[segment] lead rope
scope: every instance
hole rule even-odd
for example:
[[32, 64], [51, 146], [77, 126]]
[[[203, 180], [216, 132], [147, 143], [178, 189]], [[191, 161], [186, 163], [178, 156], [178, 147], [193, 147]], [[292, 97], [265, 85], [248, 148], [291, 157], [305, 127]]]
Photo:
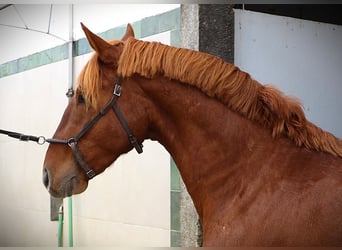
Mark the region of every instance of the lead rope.
[[38, 136], [26, 135], [21, 133], [5, 130], [0, 129], [0, 134], [4, 134], [10, 137], [18, 139], [21, 141], [35, 141], [37, 144], [42, 145], [46, 142], [47, 142], [46, 138], [43, 136]]

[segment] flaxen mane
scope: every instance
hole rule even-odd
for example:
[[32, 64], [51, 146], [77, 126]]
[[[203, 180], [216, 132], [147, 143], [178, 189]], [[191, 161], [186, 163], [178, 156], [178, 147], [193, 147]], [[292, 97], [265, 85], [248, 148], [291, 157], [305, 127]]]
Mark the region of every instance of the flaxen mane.
[[[238, 68], [214, 56], [196, 51], [172, 47], [155, 42], [146, 42], [137, 40], [133, 38], [129, 38], [126, 42], [118, 64], [117, 73], [124, 77], [129, 77], [136, 73], [151, 79], [160, 75], [192, 85], [196, 87], [209, 96], [217, 99], [236, 112], [271, 129], [273, 137], [286, 136], [295, 142], [296, 145], [305, 147], [316, 150], [330, 153], [336, 156], [342, 157], [342, 141], [337, 138], [330, 133], [322, 130], [307, 120], [300, 104], [296, 99], [284, 96], [280, 91], [273, 87], [262, 85], [250, 77], [250, 75], [242, 71]], [[97, 98], [89, 96], [90, 100]], [[94, 73], [89, 71], [89, 75]], [[88, 66], [92, 63], [88, 62]], [[83, 73], [84, 76], [88, 75]]]

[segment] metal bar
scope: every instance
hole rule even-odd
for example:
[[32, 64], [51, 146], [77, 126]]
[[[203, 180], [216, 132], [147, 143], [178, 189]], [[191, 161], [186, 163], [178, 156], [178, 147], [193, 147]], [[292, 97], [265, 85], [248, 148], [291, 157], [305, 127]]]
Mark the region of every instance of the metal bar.
[[49, 18], [48, 26], [48, 30], [47, 32], [49, 35], [50, 31], [51, 23], [52, 13], [52, 9], [53, 5], [51, 3], [50, 7]]
[[73, 84], [73, 66], [74, 68], [73, 61], [73, 18], [73, 5], [71, 4], [69, 8], [69, 32], [68, 51], [68, 55], [69, 59], [68, 66], [69, 70], [68, 71], [68, 86], [67, 97], [70, 98], [74, 95]]
[[13, 5], [14, 4], [7, 4], [5, 5], [1, 7], [0, 6], [0, 11], [5, 9]]
[[59, 207], [58, 218], [58, 247], [63, 247], [63, 223], [64, 217], [63, 204]]
[[68, 198], [68, 217], [69, 233], [69, 247], [73, 247], [73, 213], [72, 200], [72, 196], [71, 196], [69, 197]]

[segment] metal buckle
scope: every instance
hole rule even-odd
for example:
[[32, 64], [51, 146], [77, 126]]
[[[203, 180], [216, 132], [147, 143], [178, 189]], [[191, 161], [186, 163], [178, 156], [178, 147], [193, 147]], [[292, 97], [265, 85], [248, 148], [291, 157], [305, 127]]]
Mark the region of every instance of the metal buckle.
[[90, 180], [91, 179], [94, 178], [96, 175], [95, 171], [91, 169], [90, 170], [86, 172], [86, 174]]
[[114, 90], [113, 94], [119, 97], [121, 96], [121, 85], [116, 84], [114, 88]]

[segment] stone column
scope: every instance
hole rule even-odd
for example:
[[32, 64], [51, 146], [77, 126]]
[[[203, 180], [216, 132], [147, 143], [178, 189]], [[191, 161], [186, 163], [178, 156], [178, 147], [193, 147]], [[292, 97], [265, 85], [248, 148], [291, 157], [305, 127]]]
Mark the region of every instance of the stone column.
[[[197, 50], [218, 56], [227, 61], [232, 62], [234, 61], [234, 18], [233, 5], [223, 4], [181, 4], [181, 11], [180, 47]], [[192, 200], [187, 191], [183, 182], [181, 180], [180, 197], [180, 241], [181, 247], [187, 247], [202, 246], [202, 231], [198, 216], [193, 204]]]
[[234, 63], [234, 16], [233, 5], [227, 4], [200, 4], [199, 7], [198, 19], [199, 23], [198, 27], [199, 29], [199, 51], [205, 52], [210, 54], [215, 55], [229, 62]]

